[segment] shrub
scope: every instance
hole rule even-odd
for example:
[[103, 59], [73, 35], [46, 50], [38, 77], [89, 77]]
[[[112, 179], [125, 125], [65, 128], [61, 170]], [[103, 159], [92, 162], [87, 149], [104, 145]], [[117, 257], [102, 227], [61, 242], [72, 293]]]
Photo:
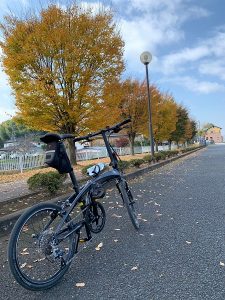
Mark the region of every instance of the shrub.
[[181, 153], [185, 153], [193, 150], [197, 148], [198, 147], [190, 147], [186, 148], [180, 150]]
[[151, 155], [145, 155], [143, 158], [144, 161], [148, 163], [150, 163], [154, 160], [153, 159]]
[[144, 162], [145, 164], [145, 160], [143, 159], [133, 159], [129, 161], [132, 167], [133, 166], [139, 168]]
[[154, 154], [154, 159], [158, 162], [160, 160], [164, 160], [166, 157], [166, 155], [162, 152], [158, 152]]
[[59, 189], [66, 178], [66, 174], [60, 174], [56, 172], [52, 171], [45, 173], [38, 173], [29, 178], [27, 182], [29, 187], [29, 189], [34, 190], [38, 189], [42, 189], [46, 190], [51, 194], [55, 194]]
[[177, 150], [172, 150], [170, 151], [171, 155], [171, 156], [175, 156], [179, 154], [179, 151]]
[[164, 150], [159, 152], [162, 154], [166, 159], [166, 157], [170, 157], [171, 155], [170, 151], [168, 150], [169, 151]]
[[130, 166], [130, 162], [129, 161], [125, 161], [121, 160], [118, 162], [118, 166], [120, 170], [124, 170], [128, 168]]

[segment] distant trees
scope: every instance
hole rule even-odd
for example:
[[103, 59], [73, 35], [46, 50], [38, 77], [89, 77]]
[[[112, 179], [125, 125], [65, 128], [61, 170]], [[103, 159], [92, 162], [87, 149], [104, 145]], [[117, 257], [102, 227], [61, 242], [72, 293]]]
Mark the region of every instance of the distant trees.
[[37, 133], [37, 131], [34, 131], [28, 128], [28, 127], [21, 123], [15, 122], [16, 121], [12, 119], [1, 123], [0, 126], [0, 138], [2, 142], [6, 142], [4, 141], [14, 138], [23, 137], [26, 135]]
[[188, 142], [193, 139], [197, 132], [197, 123], [189, 117], [189, 114], [187, 109], [181, 105], [177, 105], [177, 116], [176, 129], [172, 132], [171, 133], [169, 140], [170, 146], [172, 141], [176, 142], [176, 143], [179, 147], [179, 143], [183, 143]]
[[[158, 151], [158, 144], [168, 140], [170, 147], [173, 140], [178, 145], [181, 143], [192, 140], [196, 133], [196, 122], [192, 120], [189, 116], [188, 110], [180, 104], [177, 104], [173, 96], [167, 93], [162, 93], [156, 85], [150, 85], [151, 100], [152, 122], [155, 146]], [[123, 119], [131, 116], [132, 121], [125, 130], [129, 138], [132, 155], [134, 152], [134, 140], [137, 134], [142, 134], [146, 137], [149, 137], [149, 125], [148, 127], [149, 117], [147, 99], [146, 83], [137, 81], [138, 80], [126, 79], [117, 86], [117, 93], [120, 98], [120, 118]]]

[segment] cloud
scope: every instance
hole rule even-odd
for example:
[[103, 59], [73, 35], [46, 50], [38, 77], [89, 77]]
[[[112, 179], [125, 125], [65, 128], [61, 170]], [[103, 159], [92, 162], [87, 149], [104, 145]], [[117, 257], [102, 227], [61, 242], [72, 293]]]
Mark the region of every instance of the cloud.
[[15, 115], [16, 111], [17, 110], [11, 109], [5, 109], [1, 107], [0, 108], [0, 123], [12, 118]]
[[[224, 91], [224, 84], [219, 82], [225, 80], [225, 34], [222, 30], [218, 32], [213, 32], [213, 36], [201, 41], [199, 41], [197, 45], [193, 47], [187, 47], [171, 54], [165, 55], [161, 57], [157, 57], [157, 63], [152, 65], [154, 71], [164, 75], [165, 76], [176, 76], [177, 83], [196, 92], [207, 93], [218, 91]], [[203, 75], [208, 79], [203, 82], [197, 79], [190, 78], [185, 75], [191, 73], [197, 78]], [[214, 77], [213, 82], [211, 82], [212, 78], [208, 78], [206, 77]], [[178, 74], [181, 76], [178, 78]]]
[[187, 68], [186, 64], [192, 62], [192, 63], [197, 61], [210, 55], [212, 53], [211, 52], [210, 48], [204, 45], [201, 46], [199, 46], [192, 48], [185, 48], [177, 52], [167, 55], [163, 57], [159, 61], [158, 59], [159, 63], [156, 67], [156, 70], [161, 70], [159, 71], [163, 73], [166, 74], [178, 73], [176, 72], [183, 71]]
[[221, 80], [225, 80], [225, 61], [223, 60], [215, 60], [217, 61], [211, 60], [213, 61], [204, 61], [204, 62], [200, 64], [198, 69], [200, 73], [206, 75], [210, 75], [215, 76], [221, 79]]
[[7, 76], [0, 67], [0, 95], [1, 93], [0, 102], [0, 122], [4, 121], [10, 118], [11, 118], [11, 116], [15, 115], [15, 111], [14, 100], [11, 94], [11, 90], [9, 85]]
[[188, 76], [184, 76], [182, 77], [175, 77], [168, 79], [170, 78], [165, 78], [161, 81], [168, 82], [170, 82], [174, 84], [180, 85], [184, 87], [193, 92], [199, 92], [197, 93], [207, 94], [215, 92], [224, 92], [225, 90], [225, 85], [220, 84], [217, 82], [206, 81], [202, 81], [192, 77]]
[[129, 0], [131, 1], [114, 0], [113, 3], [117, 8], [116, 10], [121, 17], [120, 22], [121, 33], [124, 41], [125, 41], [125, 50], [124, 57], [129, 62], [128, 69], [131, 73], [141, 66], [139, 59], [141, 53], [146, 50], [152, 52], [153, 56], [157, 56], [158, 52], [165, 46], [175, 45], [179, 42], [185, 39], [185, 33], [182, 28], [182, 25], [186, 22], [192, 19], [206, 17], [210, 14], [206, 9], [197, 6], [190, 3], [190, 1], [178, 0], [169, 1], [167, 0]]
[[81, 3], [81, 7], [86, 10], [91, 9], [91, 12], [92, 10], [93, 14], [96, 14], [102, 11], [106, 11], [110, 9], [111, 8], [107, 5], [102, 4], [104, 3], [96, 2], [88, 2], [82, 1]]

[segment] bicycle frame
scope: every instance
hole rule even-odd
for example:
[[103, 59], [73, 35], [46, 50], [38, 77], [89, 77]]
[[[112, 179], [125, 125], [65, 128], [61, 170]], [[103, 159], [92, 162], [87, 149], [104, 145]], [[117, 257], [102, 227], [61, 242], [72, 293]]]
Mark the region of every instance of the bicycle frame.
[[63, 216], [63, 218], [60, 223], [57, 227], [56, 231], [56, 235], [58, 233], [68, 217], [75, 207], [91, 189], [96, 183], [104, 184], [113, 180], [116, 180], [121, 181], [122, 179], [123, 178], [118, 170], [113, 169], [102, 174], [97, 177], [90, 180], [83, 186], [78, 194], [75, 193], [70, 196], [65, 202], [65, 203], [69, 203], [71, 204], [69, 208], [66, 212], [66, 214], [64, 211], [62, 212]]
[[[103, 184], [109, 182], [113, 180], [117, 180], [117, 183], [121, 181], [123, 177], [118, 169], [118, 160], [114, 155], [111, 148], [108, 140], [104, 131], [101, 132], [107, 151], [109, 155], [111, 163], [113, 169], [102, 174], [90, 180], [84, 185], [79, 189], [78, 183], [76, 179], [75, 175], [73, 171], [69, 173], [73, 186], [75, 193], [70, 196], [65, 202], [62, 213], [63, 217], [61, 221], [57, 227], [55, 232], [56, 236], [63, 232], [60, 231], [62, 227], [65, 223], [68, 217], [75, 207], [88, 193], [94, 185], [98, 183]], [[78, 232], [85, 224], [81, 222], [71, 230], [64, 238], [66, 238], [74, 232]], [[86, 227], [87, 235], [90, 238], [90, 233]], [[66, 204], [71, 206], [65, 211]], [[90, 203], [84, 203], [87, 205]]]

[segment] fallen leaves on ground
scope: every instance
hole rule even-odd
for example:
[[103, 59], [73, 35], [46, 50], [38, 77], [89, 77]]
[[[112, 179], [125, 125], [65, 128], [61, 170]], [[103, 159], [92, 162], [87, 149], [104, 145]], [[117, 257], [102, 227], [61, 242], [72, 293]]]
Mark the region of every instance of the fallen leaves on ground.
[[98, 251], [102, 248], [103, 244], [102, 241], [101, 244], [100, 242], [96, 248], [95, 247], [96, 251]]
[[121, 218], [122, 216], [114, 214], [113, 213], [112, 217]]
[[76, 283], [75, 286], [78, 287], [84, 287], [85, 285], [85, 283], [83, 282], [79, 283]]

